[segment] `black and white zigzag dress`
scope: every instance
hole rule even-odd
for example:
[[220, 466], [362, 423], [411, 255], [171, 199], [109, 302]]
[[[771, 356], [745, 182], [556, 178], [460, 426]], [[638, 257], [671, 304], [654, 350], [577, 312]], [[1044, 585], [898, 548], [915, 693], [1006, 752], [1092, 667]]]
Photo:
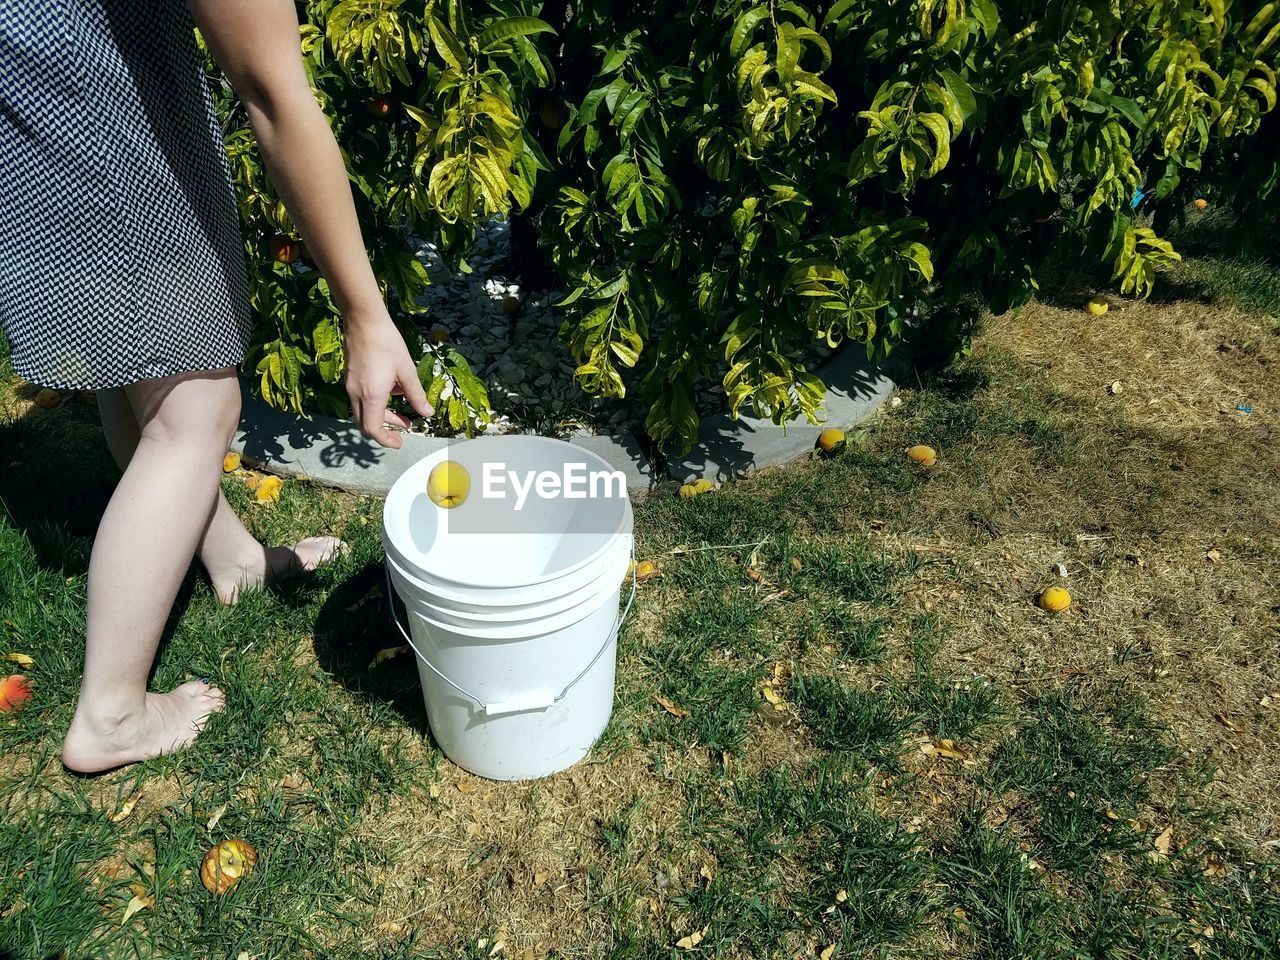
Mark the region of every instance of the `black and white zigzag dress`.
[[0, 0], [0, 323], [9, 341], [13, 368], [31, 382], [62, 389], [107, 389], [149, 378], [236, 365], [243, 359], [251, 328], [246, 266], [225, 153], [196, 47], [191, 21], [184, 0]]

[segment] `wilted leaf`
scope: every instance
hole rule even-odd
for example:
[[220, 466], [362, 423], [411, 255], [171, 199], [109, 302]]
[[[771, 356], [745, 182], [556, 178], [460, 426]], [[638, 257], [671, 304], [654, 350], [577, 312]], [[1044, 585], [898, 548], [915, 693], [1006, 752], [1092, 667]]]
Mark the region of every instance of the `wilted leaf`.
[[266, 476], [259, 481], [255, 489], [256, 500], [260, 503], [273, 503], [278, 501], [283, 484], [281, 478], [277, 476]]
[[762, 692], [765, 699], [774, 706], [775, 710], [780, 711], [785, 710], [785, 699], [777, 691], [772, 683], [766, 683], [762, 685]]
[[281, 786], [287, 789], [296, 789], [302, 785], [302, 777], [294, 773], [292, 773], [285, 776], [281, 782]]
[[241, 455], [234, 451], [230, 451], [224, 457], [222, 467], [224, 473], [230, 473], [240, 468], [241, 464]]
[[1222, 877], [1226, 875], [1227, 871], [1227, 865], [1219, 858], [1215, 855], [1211, 855], [1207, 858], [1203, 872], [1206, 877]]
[[436, 783], [431, 783], [428, 788], [428, 796], [433, 799], [438, 799], [440, 795], [440, 786]]
[[1206, 551], [1205, 556], [1206, 560], [1213, 564], [1218, 564], [1221, 560], [1221, 553], [1218, 548], [1212, 547]]
[[371, 669], [390, 659], [410, 651], [410, 647], [406, 644], [393, 647], [385, 648], [378, 651], [368, 665], [368, 668]]
[[973, 759], [972, 754], [965, 750], [950, 739], [943, 738], [931, 740], [921, 746], [921, 751], [927, 755], [935, 755], [967, 762]]
[[15, 663], [24, 668], [31, 668], [34, 664], [34, 660], [28, 655], [20, 653], [8, 653], [3, 658]]
[[548, 880], [551, 874], [546, 870], [539, 869], [534, 871], [533, 878], [533, 883], [535, 887], [542, 887]]
[[796, 572], [800, 572], [803, 568], [803, 563], [799, 557], [793, 557], [790, 563], [791, 569]]
[[457, 790], [463, 794], [470, 794], [474, 792], [476, 788], [473, 784], [466, 782], [459, 782], [457, 785]]
[[122, 803], [118, 810], [111, 814], [108, 819], [112, 823], [118, 823], [122, 822], [129, 817], [140, 798], [142, 794], [139, 792], [133, 795]]
[[748, 567], [745, 572], [748, 578], [756, 582], [759, 582], [763, 580], [763, 574], [757, 567]]
[[696, 931], [677, 941], [676, 947], [680, 949], [691, 949], [699, 945], [704, 938], [704, 931]]
[[699, 872], [699, 876], [709, 884], [714, 878], [714, 869], [708, 864], [705, 863], [701, 865]]
[[1240, 727], [1229, 718], [1225, 713], [1219, 712], [1213, 714], [1214, 719], [1221, 725], [1234, 732], [1239, 732]]
[[664, 697], [654, 694], [653, 698], [665, 711], [678, 718], [682, 719], [690, 716], [690, 711], [680, 707]]
[[126, 906], [121, 922], [121, 926], [128, 922], [135, 914], [144, 909], [154, 907], [155, 903], [154, 898], [150, 896], [144, 896], [134, 895]]
[[1164, 857], [1169, 856], [1171, 850], [1173, 838], [1172, 825], [1165, 828], [1153, 841], [1153, 846], [1157, 853]]
[[819, 955], [819, 960], [830, 960], [834, 956], [836, 945], [832, 943], [822, 950]]
[[224, 803], [211, 815], [206, 824], [207, 830], [211, 832], [214, 830], [229, 807], [229, 804]]

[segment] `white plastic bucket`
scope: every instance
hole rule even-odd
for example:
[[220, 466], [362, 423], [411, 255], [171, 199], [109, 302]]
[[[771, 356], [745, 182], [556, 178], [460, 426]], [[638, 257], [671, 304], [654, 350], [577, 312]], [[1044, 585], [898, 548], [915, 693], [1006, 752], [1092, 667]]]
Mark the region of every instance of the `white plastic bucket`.
[[[606, 725], [612, 710], [617, 632], [626, 613], [618, 614], [618, 589], [632, 554], [632, 513], [624, 486], [611, 485], [609, 495], [574, 498], [530, 495], [518, 510], [511, 501], [483, 497], [481, 472], [485, 463], [501, 463], [513, 473], [563, 472], [570, 463], [590, 471], [612, 471], [607, 462], [588, 451], [557, 440], [527, 436], [482, 437], [453, 444], [421, 460], [400, 477], [388, 495], [384, 509], [383, 533], [389, 591], [404, 601], [409, 631], [395, 621], [415, 652], [431, 731], [444, 753], [459, 766], [491, 779], [514, 780], [542, 777], [572, 765], [586, 755]], [[426, 494], [430, 471], [447, 459], [463, 464], [472, 478], [468, 500], [448, 512], [434, 505]]]

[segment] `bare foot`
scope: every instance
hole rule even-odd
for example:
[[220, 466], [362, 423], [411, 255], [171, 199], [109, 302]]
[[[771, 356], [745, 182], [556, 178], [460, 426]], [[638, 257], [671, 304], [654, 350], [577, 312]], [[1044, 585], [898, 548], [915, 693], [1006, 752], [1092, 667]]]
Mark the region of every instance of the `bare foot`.
[[63, 744], [62, 757], [64, 765], [72, 770], [84, 773], [94, 773], [175, 751], [190, 744], [204, 727], [211, 715], [224, 707], [225, 699], [221, 690], [202, 681], [192, 681], [163, 694], [146, 693], [141, 709], [134, 714], [112, 719], [95, 719], [82, 709], [78, 709]]
[[323, 536], [306, 538], [292, 545], [263, 548], [253, 562], [236, 567], [234, 573], [219, 575], [210, 570], [211, 580], [219, 602], [227, 606], [236, 604], [244, 593], [262, 589], [271, 584], [278, 583], [308, 572], [349, 552], [350, 548], [337, 537]]

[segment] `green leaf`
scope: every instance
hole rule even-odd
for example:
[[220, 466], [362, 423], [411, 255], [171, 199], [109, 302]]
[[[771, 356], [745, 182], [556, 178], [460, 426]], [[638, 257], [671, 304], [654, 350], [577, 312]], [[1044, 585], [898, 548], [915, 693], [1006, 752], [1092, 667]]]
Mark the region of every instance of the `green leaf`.
[[972, 117], [977, 108], [977, 102], [969, 83], [962, 77], [950, 69], [941, 69], [939, 74], [946, 88], [954, 98], [965, 121]]
[[444, 23], [434, 16], [429, 22], [429, 31], [435, 48], [439, 56], [451, 66], [460, 71], [463, 67], [463, 63], [470, 60], [454, 35]]
[[756, 27], [769, 13], [768, 7], [758, 6], [744, 11], [735, 23], [731, 35], [729, 50], [731, 56], [737, 59], [749, 45], [752, 34]]
[[489, 24], [478, 36], [476, 41], [481, 51], [487, 51], [496, 45], [514, 37], [523, 37], [543, 33], [555, 33], [554, 28], [543, 20], [528, 16], [516, 16], [502, 19]]

